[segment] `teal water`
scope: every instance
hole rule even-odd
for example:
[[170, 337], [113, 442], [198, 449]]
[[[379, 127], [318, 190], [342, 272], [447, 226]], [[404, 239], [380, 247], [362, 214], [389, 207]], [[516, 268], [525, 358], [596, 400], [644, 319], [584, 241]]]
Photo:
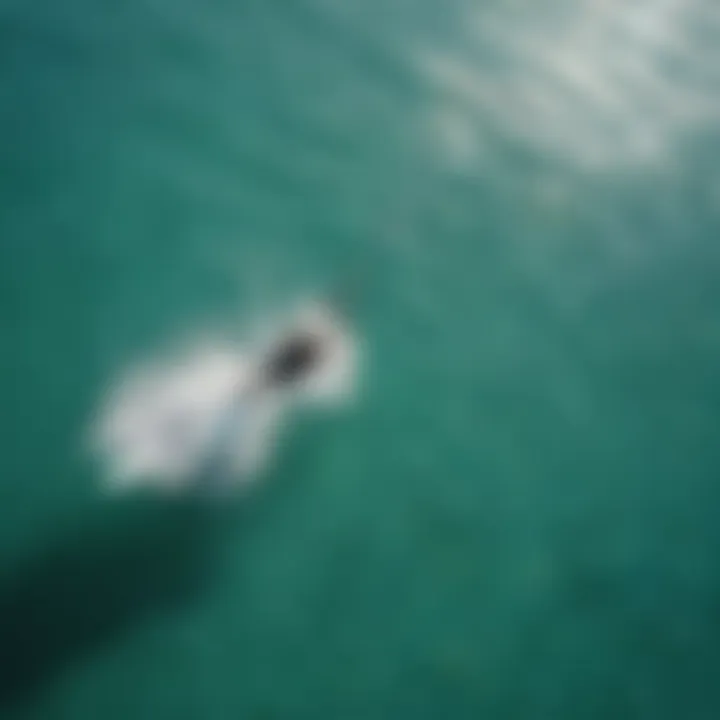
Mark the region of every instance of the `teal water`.
[[[720, 375], [719, 203], [720, 18], [711, 0], [611, 2], [432, 2], [110, 0], [0, 2], [0, 271], [2, 440], [0, 474], [0, 715], [13, 718], [294, 719], [456, 718], [716, 718], [720, 709], [719, 443]], [[369, 355], [361, 404], [350, 412], [293, 427], [266, 482], [247, 503], [218, 510], [139, 498], [110, 503], [98, 493], [98, 472], [82, 451], [93, 411], [113, 377], [167, 343], [202, 329], [239, 325], [298, 290], [331, 283], [351, 268], [371, 277], [357, 321]]]

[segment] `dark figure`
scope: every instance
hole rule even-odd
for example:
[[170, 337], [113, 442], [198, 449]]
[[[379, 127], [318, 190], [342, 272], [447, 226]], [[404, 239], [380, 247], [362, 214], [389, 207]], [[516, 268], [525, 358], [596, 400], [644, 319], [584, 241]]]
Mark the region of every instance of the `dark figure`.
[[265, 376], [268, 383], [277, 386], [288, 385], [302, 380], [316, 367], [322, 358], [324, 352], [322, 340], [315, 334], [305, 332], [294, 336], [286, 340], [275, 349], [266, 362], [265, 367]]

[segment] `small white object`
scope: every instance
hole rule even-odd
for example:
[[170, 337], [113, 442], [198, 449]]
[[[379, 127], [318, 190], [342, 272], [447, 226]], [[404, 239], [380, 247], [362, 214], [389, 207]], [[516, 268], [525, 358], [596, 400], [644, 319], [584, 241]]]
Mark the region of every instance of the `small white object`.
[[320, 302], [303, 306], [289, 327], [289, 331], [308, 330], [317, 335], [325, 345], [323, 358], [302, 383], [289, 390], [278, 388], [259, 388], [256, 383], [265, 355], [263, 351], [247, 354], [234, 348], [205, 346], [177, 359], [142, 367], [121, 380], [109, 397], [94, 431], [94, 450], [107, 464], [109, 471], [108, 489], [122, 491], [145, 485], [171, 492], [189, 491], [195, 487], [205, 469], [216, 461], [237, 485], [247, 484], [257, 478], [272, 457], [282, 423], [291, 408], [309, 404], [334, 405], [349, 399], [353, 395], [357, 361], [356, 341], [331, 310]]

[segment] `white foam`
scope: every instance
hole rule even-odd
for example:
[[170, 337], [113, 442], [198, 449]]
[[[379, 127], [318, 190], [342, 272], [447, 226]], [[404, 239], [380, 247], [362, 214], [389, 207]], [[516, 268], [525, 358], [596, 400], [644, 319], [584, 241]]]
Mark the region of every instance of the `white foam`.
[[289, 409], [304, 404], [336, 405], [351, 398], [355, 387], [357, 346], [350, 334], [318, 306], [304, 308], [297, 320], [324, 332], [332, 349], [326, 361], [305, 384], [290, 396], [276, 392], [249, 395], [245, 403], [236, 404], [236, 398], [250, 383], [256, 356], [237, 347], [219, 344], [204, 344], [170, 357], [141, 364], [121, 374], [102, 403], [93, 431], [93, 449], [107, 470], [107, 488], [118, 491], [146, 484], [176, 492], [191, 488], [217, 443], [218, 433], [222, 432], [228, 455], [227, 468], [238, 485], [246, 484], [258, 478], [273, 457], [279, 432]]

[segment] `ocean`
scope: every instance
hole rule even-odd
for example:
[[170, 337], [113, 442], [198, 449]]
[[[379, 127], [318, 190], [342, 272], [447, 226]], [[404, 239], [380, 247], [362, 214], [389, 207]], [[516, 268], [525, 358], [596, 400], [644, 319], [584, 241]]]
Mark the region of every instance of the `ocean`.
[[[13, 720], [262, 720], [583, 719], [712, 720], [720, 714], [720, 523], [720, 244], [720, 12], [712, 0], [394, 0], [64, 0], [5, 0], [0, 3], [0, 316], [4, 333], [0, 353], [0, 716]], [[288, 427], [270, 470], [248, 498], [216, 505], [143, 493], [111, 500], [100, 491], [101, 471], [86, 452], [87, 433], [108, 387], [131, 366], [193, 336], [236, 333], [303, 292], [331, 287], [359, 273], [363, 289], [353, 317], [365, 357], [358, 402], [346, 411], [308, 416]]]

